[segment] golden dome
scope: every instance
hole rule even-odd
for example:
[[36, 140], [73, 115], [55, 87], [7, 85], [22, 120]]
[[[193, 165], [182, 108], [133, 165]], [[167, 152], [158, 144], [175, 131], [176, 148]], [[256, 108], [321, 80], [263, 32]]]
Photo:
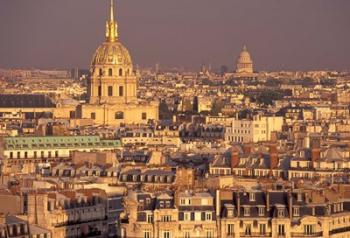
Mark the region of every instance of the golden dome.
[[114, 18], [114, 7], [113, 0], [111, 0], [110, 11], [110, 19], [106, 23], [106, 41], [101, 44], [97, 49], [94, 54], [91, 64], [91, 68], [98, 66], [123, 66], [121, 67], [132, 69], [132, 61], [130, 55], [128, 51], [118, 39], [118, 26]]
[[132, 65], [132, 61], [129, 53], [127, 49], [118, 41], [113, 41], [115, 42], [105, 42], [100, 45], [95, 52], [91, 64], [91, 66], [104, 65], [118, 65], [127, 67], [131, 67]]

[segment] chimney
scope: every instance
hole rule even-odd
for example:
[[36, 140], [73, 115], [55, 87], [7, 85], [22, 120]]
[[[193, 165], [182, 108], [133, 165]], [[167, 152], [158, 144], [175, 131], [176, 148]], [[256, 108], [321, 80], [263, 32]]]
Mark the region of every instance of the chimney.
[[243, 150], [244, 154], [251, 154], [252, 152], [252, 144], [250, 143], [244, 143], [243, 146]]
[[240, 201], [240, 191], [235, 192], [237, 193], [236, 200], [237, 198], [237, 217], [240, 217], [241, 210], [240, 212], [241, 208]]
[[288, 191], [288, 199], [289, 213], [290, 219], [292, 219], [293, 211], [292, 212], [293, 207], [292, 200], [293, 202], [293, 197], [291, 191]]
[[270, 175], [272, 175], [272, 170], [276, 168], [278, 165], [279, 160], [278, 158], [277, 145], [275, 144], [271, 144], [269, 147], [270, 163]]
[[236, 150], [235, 150], [231, 152], [231, 167], [232, 169], [236, 167], [237, 167], [237, 166], [239, 163], [239, 152]]
[[313, 166], [313, 163], [318, 161], [320, 158], [320, 148], [312, 148], [311, 153], [311, 160]]
[[270, 198], [270, 195], [268, 190], [265, 191], [266, 201], [266, 209], [269, 213], [270, 209], [270, 200], [269, 202]]
[[220, 215], [221, 209], [220, 202], [221, 204], [220, 198], [221, 200], [220, 195], [220, 190], [216, 190], [216, 216], [219, 217]]
[[315, 162], [317, 162], [320, 158], [320, 139], [318, 137], [314, 137], [313, 139], [312, 137], [311, 144], [311, 166], [314, 167], [315, 167]]

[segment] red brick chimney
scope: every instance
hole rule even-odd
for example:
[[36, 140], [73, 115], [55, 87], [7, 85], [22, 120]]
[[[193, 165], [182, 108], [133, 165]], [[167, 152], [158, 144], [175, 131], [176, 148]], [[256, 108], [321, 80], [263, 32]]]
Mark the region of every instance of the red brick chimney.
[[237, 150], [233, 150], [231, 153], [231, 167], [232, 169], [238, 166], [239, 162], [239, 152]]
[[316, 162], [320, 159], [320, 151], [321, 153], [320, 146], [320, 138], [312, 138], [311, 143], [311, 166], [314, 167], [315, 167], [314, 164]]
[[320, 158], [320, 148], [312, 148], [311, 153], [311, 160], [313, 166], [314, 162], [318, 161]]
[[276, 144], [271, 144], [269, 147], [270, 163], [270, 170], [271, 170], [275, 169], [278, 165], [279, 161], [278, 157], [277, 146]]

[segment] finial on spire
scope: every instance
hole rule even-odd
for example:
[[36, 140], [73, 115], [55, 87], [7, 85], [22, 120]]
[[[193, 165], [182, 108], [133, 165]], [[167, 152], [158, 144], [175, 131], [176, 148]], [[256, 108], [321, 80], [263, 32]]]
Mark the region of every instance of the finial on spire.
[[244, 44], [243, 51], [247, 51], [247, 49], [246, 44], [245, 46]]
[[111, 0], [110, 3], [110, 21], [113, 22], [114, 22], [114, 0]]
[[114, 19], [114, 0], [110, 0], [110, 20], [106, 22], [106, 41], [111, 42], [113, 42], [117, 40], [118, 36], [117, 28], [117, 24]]

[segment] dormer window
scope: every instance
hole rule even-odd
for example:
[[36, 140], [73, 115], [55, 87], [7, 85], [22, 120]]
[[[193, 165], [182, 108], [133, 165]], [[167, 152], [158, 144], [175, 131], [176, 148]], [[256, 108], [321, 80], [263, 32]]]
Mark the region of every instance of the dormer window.
[[264, 216], [265, 215], [265, 211], [264, 207], [259, 207], [258, 210], [259, 216]]
[[294, 207], [293, 210], [293, 216], [299, 216], [300, 215], [299, 212], [299, 207]]
[[279, 208], [278, 211], [278, 217], [284, 217], [284, 209], [283, 208]]
[[252, 201], [250, 202], [255, 201], [255, 194], [256, 193], [253, 192], [249, 193], [249, 200]]
[[170, 205], [170, 201], [166, 201], [166, 207], [168, 207], [169, 209]]
[[159, 204], [160, 208], [163, 208], [164, 206], [164, 202], [162, 201], [161, 200]]
[[244, 216], [250, 216], [250, 207], [244, 207]]

